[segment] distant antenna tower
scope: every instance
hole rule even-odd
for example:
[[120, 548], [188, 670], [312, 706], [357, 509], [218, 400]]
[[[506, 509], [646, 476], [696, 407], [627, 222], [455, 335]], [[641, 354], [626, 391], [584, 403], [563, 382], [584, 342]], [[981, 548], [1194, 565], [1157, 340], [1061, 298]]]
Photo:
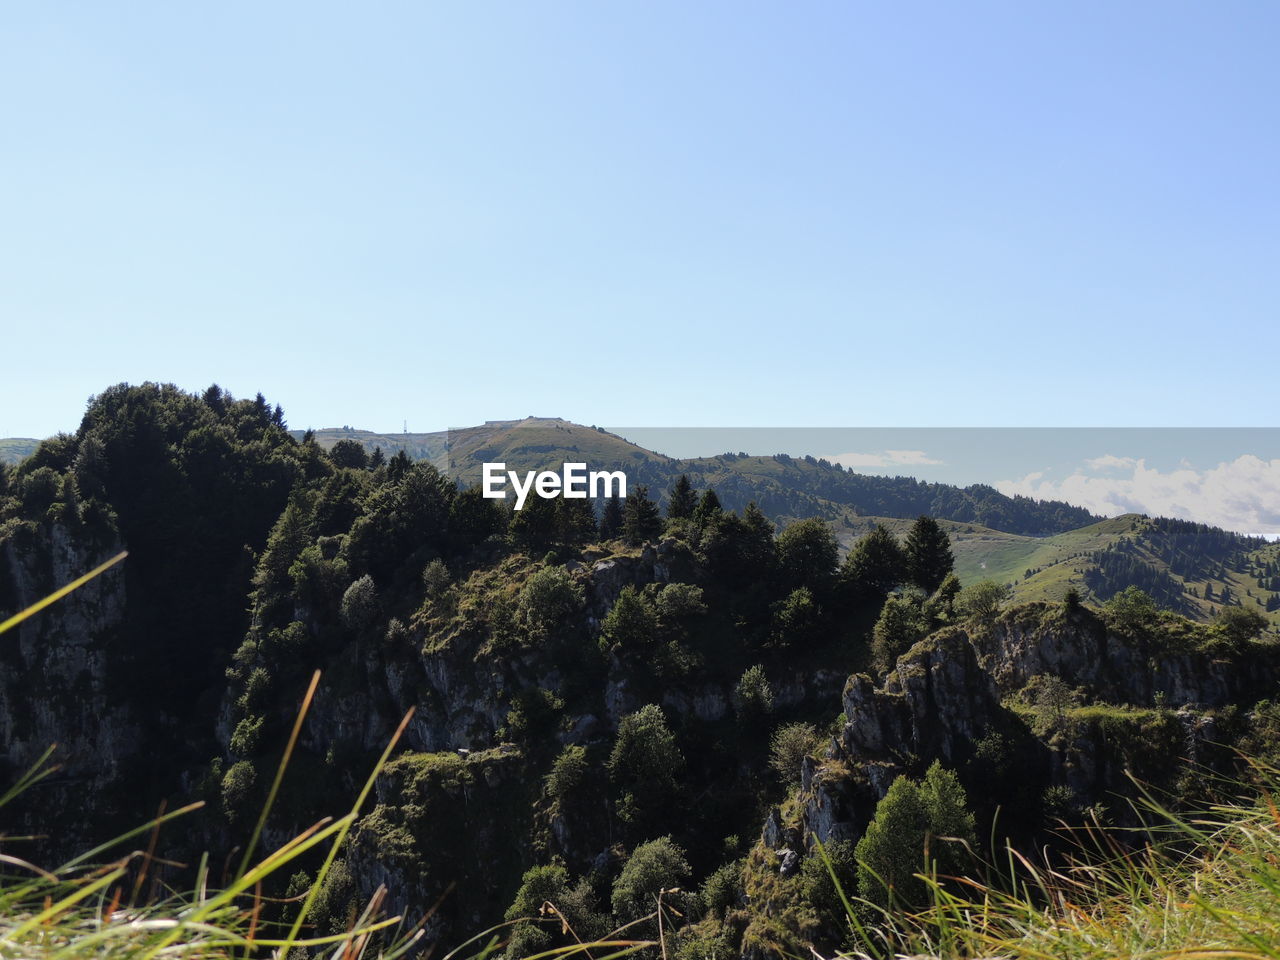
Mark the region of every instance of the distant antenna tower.
[[403, 421], [403, 427], [402, 432], [406, 434], [407, 434], [407, 419]]

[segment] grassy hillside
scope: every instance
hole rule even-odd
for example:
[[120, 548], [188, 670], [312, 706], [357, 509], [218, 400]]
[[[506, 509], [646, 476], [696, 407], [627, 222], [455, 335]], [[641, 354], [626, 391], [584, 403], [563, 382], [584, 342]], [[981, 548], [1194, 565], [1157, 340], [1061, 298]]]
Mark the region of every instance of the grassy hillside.
[[16, 464], [33, 452], [41, 441], [31, 438], [0, 438], [0, 463]]
[[[1226, 537], [1238, 547], [1215, 552], [1205, 551], [1191, 571], [1169, 560], [1170, 522], [1132, 514], [1108, 519], [1051, 537], [1038, 538], [1016, 535], [975, 524], [940, 521], [952, 542], [957, 574], [966, 585], [986, 579], [1012, 585], [1016, 602], [1059, 601], [1071, 587], [1078, 590], [1086, 602], [1100, 603], [1129, 583], [1102, 569], [1100, 554], [1108, 551], [1125, 556], [1151, 577], [1168, 578], [1176, 585], [1180, 611], [1196, 620], [1207, 621], [1222, 607], [1224, 588], [1231, 604], [1258, 611], [1280, 628], [1280, 607], [1268, 611], [1268, 601], [1280, 595], [1276, 578], [1280, 571], [1280, 544], [1259, 545], [1244, 538]], [[879, 522], [901, 539], [912, 523], [907, 519], [845, 516], [832, 523], [838, 539], [845, 549]]]

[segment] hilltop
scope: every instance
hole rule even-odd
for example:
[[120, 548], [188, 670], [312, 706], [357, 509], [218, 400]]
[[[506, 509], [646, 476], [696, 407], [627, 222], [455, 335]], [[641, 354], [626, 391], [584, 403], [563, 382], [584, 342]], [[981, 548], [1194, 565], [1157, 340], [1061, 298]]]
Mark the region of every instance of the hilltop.
[[[1280, 626], [1280, 546], [1195, 524], [1134, 515], [1104, 519], [1067, 503], [1006, 496], [988, 485], [957, 486], [898, 477], [857, 474], [815, 456], [759, 455], [732, 452], [681, 460], [645, 448], [605, 429], [554, 418], [532, 416], [516, 420], [496, 420], [470, 427], [426, 433], [379, 433], [346, 426], [309, 431], [318, 445], [327, 451], [340, 441], [354, 441], [370, 454], [379, 449], [386, 458], [402, 452], [412, 460], [427, 461], [464, 487], [479, 482], [482, 463], [502, 461], [515, 470], [553, 468], [563, 462], [585, 462], [593, 468], [624, 469], [633, 485], [644, 484], [659, 502], [683, 473], [700, 489], [713, 488], [726, 509], [741, 510], [752, 501], [779, 527], [813, 516], [829, 523], [844, 551], [879, 523], [901, 537], [914, 518], [924, 513], [940, 519], [954, 546], [957, 574], [965, 584], [987, 579], [1011, 585], [1013, 597], [1021, 601], [1058, 600], [1072, 587], [1088, 602], [1101, 603], [1128, 586], [1140, 586], [1163, 604], [1197, 620], [1209, 621], [1224, 604], [1253, 608]], [[0, 440], [0, 456], [13, 460], [33, 452], [36, 440]], [[301, 441], [307, 431], [291, 430], [290, 435]]]

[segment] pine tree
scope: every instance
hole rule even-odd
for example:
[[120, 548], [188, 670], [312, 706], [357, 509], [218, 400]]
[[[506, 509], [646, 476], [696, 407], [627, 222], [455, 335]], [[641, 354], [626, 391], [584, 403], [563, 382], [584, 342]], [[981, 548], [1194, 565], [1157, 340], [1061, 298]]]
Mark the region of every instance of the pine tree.
[[657, 505], [648, 498], [648, 488], [644, 485], [637, 485], [627, 497], [623, 507], [622, 530], [622, 537], [628, 544], [636, 545], [655, 538], [661, 533], [661, 521]]
[[904, 552], [909, 580], [929, 593], [936, 590], [955, 565], [948, 536], [931, 516], [921, 515], [915, 522], [909, 532], [904, 545]]
[[694, 519], [699, 528], [703, 527], [717, 516], [724, 512], [715, 490], [708, 488], [703, 494], [694, 513]]
[[697, 506], [697, 496], [687, 475], [683, 473], [669, 492], [667, 507], [667, 518], [673, 520], [691, 517]]
[[619, 537], [622, 531], [623, 513], [622, 502], [617, 496], [606, 499], [599, 526], [599, 537], [602, 542], [613, 540]]

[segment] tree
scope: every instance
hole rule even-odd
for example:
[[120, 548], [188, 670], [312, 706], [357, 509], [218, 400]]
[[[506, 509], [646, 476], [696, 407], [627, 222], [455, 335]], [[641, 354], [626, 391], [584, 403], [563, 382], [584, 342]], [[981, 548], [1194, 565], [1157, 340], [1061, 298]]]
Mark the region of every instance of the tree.
[[534, 496], [527, 499], [522, 509], [512, 512], [509, 528], [510, 537], [514, 544], [534, 556], [544, 553], [557, 543], [559, 530], [559, 519], [555, 500]]
[[904, 543], [904, 550], [908, 579], [928, 593], [933, 593], [953, 569], [954, 563], [949, 537], [932, 517], [921, 515], [913, 524]]
[[821, 743], [821, 739], [813, 725], [797, 722], [784, 725], [774, 732], [770, 745], [770, 767], [774, 770], [785, 785], [792, 786], [799, 784], [801, 777], [801, 769], [804, 759], [816, 752]]
[[708, 488], [702, 495], [694, 514], [694, 519], [699, 528], [703, 527], [724, 511], [714, 489]]
[[928, 633], [929, 624], [924, 615], [918, 597], [902, 596], [891, 596], [886, 602], [873, 630], [872, 653], [874, 666], [882, 673], [892, 669], [898, 657]]
[[917, 874], [940, 876], [960, 874], [964, 863], [964, 846], [941, 838], [974, 843], [974, 819], [968, 808], [966, 794], [957, 777], [935, 760], [920, 783], [900, 775], [879, 802], [872, 821], [855, 849], [859, 894], [868, 901], [888, 908], [891, 904], [901, 909], [922, 909], [930, 903], [929, 886]]
[[1218, 615], [1212, 629], [1219, 646], [1223, 647], [1225, 652], [1238, 652], [1242, 650], [1268, 626], [1268, 620], [1261, 614], [1254, 610], [1240, 607], [1224, 607]]
[[590, 542], [596, 538], [598, 529], [594, 508], [590, 499], [562, 497], [552, 501], [556, 506], [557, 536], [558, 542], [567, 546], [576, 547]]
[[871, 532], [857, 541], [847, 555], [840, 571], [840, 579], [846, 588], [857, 594], [881, 599], [906, 579], [906, 562], [901, 546], [891, 532], [878, 523]]
[[667, 516], [669, 520], [691, 518], [697, 506], [697, 497], [687, 474], [682, 474], [669, 493], [667, 507]]
[[[691, 871], [684, 850], [667, 835], [644, 843], [635, 848], [612, 886], [611, 905], [616, 920], [627, 924], [658, 912], [660, 897], [664, 912], [664, 925], [670, 928], [671, 919], [665, 908], [672, 907], [677, 917], [692, 918], [693, 896], [682, 890]], [[651, 922], [643, 926], [657, 930], [657, 923]]]
[[733, 698], [734, 708], [740, 722], [747, 726], [752, 726], [773, 710], [774, 695], [762, 665], [757, 664], [744, 671], [735, 688]]
[[340, 611], [343, 622], [348, 628], [358, 633], [362, 633], [374, 625], [381, 613], [381, 606], [375, 584], [371, 576], [366, 574], [351, 583], [343, 594]]
[[357, 441], [345, 438], [336, 442], [329, 452], [330, 458], [337, 467], [365, 470], [368, 466], [368, 457], [364, 447]]
[[656, 630], [656, 617], [648, 599], [629, 585], [622, 589], [615, 603], [601, 623], [600, 646], [606, 649], [616, 646], [624, 650], [633, 651], [644, 650], [652, 644]]
[[585, 597], [584, 590], [562, 566], [547, 566], [538, 570], [530, 577], [521, 591], [517, 603], [518, 616], [532, 640], [545, 640], [555, 627], [582, 607]]
[[838, 553], [838, 545], [828, 526], [817, 518], [809, 518], [790, 525], [777, 537], [778, 569], [784, 588], [791, 590], [806, 586], [821, 598], [825, 595], [834, 575]]
[[448, 536], [450, 543], [455, 550], [466, 550], [483, 542], [491, 536], [502, 532], [506, 521], [506, 513], [499, 501], [485, 498], [479, 486], [475, 485], [459, 492], [450, 505], [448, 524]]
[[648, 488], [644, 485], [637, 485], [628, 495], [623, 507], [622, 532], [622, 539], [630, 545], [636, 545], [658, 537], [662, 528], [661, 521], [657, 505], [648, 498]]
[[993, 620], [1001, 606], [1012, 594], [1010, 587], [992, 580], [983, 580], [961, 590], [956, 601], [956, 609], [961, 616], [982, 621]]
[[806, 645], [816, 639], [822, 622], [822, 610], [809, 587], [802, 586], [792, 591], [785, 599], [774, 605], [772, 641], [779, 646]]
[[599, 526], [599, 537], [603, 543], [617, 538], [621, 535], [623, 518], [622, 502], [617, 496], [606, 499]]
[[677, 789], [677, 777], [686, 762], [659, 706], [650, 704], [622, 718], [607, 765], [610, 778], [621, 791], [618, 807], [619, 818], [628, 823], [640, 825], [657, 818]]
[[1153, 599], [1144, 591], [1136, 586], [1130, 586], [1118, 593], [1102, 605], [1103, 617], [1107, 625], [1118, 632], [1131, 636], [1138, 636], [1153, 628], [1159, 622], [1159, 609]]

